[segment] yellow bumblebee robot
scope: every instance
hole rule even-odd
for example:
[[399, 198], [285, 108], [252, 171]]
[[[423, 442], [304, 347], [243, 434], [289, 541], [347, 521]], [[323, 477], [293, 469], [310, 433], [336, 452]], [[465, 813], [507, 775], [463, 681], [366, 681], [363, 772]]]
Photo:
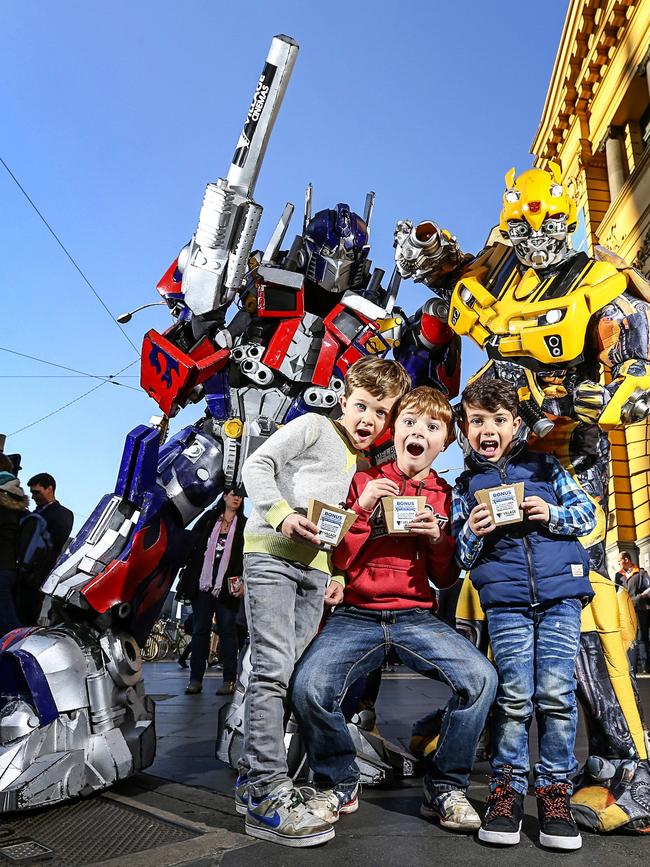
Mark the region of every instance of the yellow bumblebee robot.
[[[600, 507], [598, 528], [581, 542], [589, 549], [594, 600], [584, 612], [581, 647], [577, 668], [578, 692], [588, 724], [589, 755], [571, 803], [578, 822], [601, 832], [618, 828], [650, 832], [650, 772], [647, 741], [635, 681], [628, 668], [626, 645], [634, 635], [634, 611], [606, 574], [605, 546], [610, 445], [606, 431], [644, 419], [650, 414], [650, 285], [643, 275], [600, 247], [594, 256], [572, 250], [567, 239], [576, 227], [576, 206], [564, 187], [559, 166], [550, 162], [549, 171], [530, 169], [515, 178], [515, 170], [508, 171], [497, 240], [473, 258], [461, 252], [454, 237], [430, 220], [415, 226], [406, 220], [397, 224], [395, 234], [396, 262], [401, 275], [426, 284], [445, 303], [434, 308], [456, 335], [469, 337], [486, 351], [489, 361], [474, 377], [499, 377], [514, 383], [519, 393], [522, 418], [531, 430], [531, 447], [555, 454]], [[470, 582], [466, 579], [456, 605], [456, 623], [479, 643], [487, 644], [482, 611]]]

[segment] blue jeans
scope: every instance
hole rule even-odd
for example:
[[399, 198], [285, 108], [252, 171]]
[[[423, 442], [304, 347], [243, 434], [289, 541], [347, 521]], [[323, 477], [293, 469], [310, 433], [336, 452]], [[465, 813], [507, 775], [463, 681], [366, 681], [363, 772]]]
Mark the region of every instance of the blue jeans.
[[20, 620], [15, 607], [14, 594], [17, 577], [16, 571], [0, 570], [0, 638], [10, 631], [23, 625]]
[[293, 784], [288, 772], [284, 737], [287, 693], [295, 664], [317, 631], [323, 612], [323, 596], [328, 577], [325, 573], [298, 562], [290, 561], [267, 554], [249, 553], [244, 556], [245, 603], [249, 629], [252, 665], [246, 696], [244, 754], [239, 763], [240, 776], [248, 776], [252, 794], [258, 799], [280, 786]]
[[238, 654], [235, 621], [236, 613], [220, 603], [210, 591], [199, 591], [198, 595], [191, 601], [194, 618], [191, 644], [190, 673], [191, 681], [202, 682], [206, 667], [209, 652], [213, 615], [216, 614], [219, 637], [219, 654], [223, 667], [223, 682], [235, 682], [237, 678], [237, 658]]
[[473, 645], [449, 626], [424, 609], [373, 611], [346, 605], [335, 610], [296, 668], [292, 690], [292, 703], [306, 747], [309, 764], [320, 787], [353, 787], [359, 779], [359, 772], [355, 763], [356, 751], [340, 707], [341, 699], [349, 685], [382, 665], [388, 650], [393, 647], [404, 664], [423, 675], [439, 678], [454, 691], [447, 706], [436, 751], [427, 758], [426, 783], [431, 790], [443, 791], [467, 788], [478, 741], [496, 692], [497, 678], [493, 667]]
[[490, 641], [499, 679], [499, 684], [493, 717], [492, 749], [493, 789], [506, 766], [512, 767], [512, 788], [523, 794], [527, 792], [529, 771], [528, 734], [534, 710], [539, 734], [539, 761], [534, 768], [534, 781], [536, 789], [555, 783], [569, 783], [578, 766], [574, 753], [577, 721], [575, 665], [580, 642], [581, 602], [576, 599], [566, 599], [535, 609], [520, 607], [494, 607], [486, 611]]

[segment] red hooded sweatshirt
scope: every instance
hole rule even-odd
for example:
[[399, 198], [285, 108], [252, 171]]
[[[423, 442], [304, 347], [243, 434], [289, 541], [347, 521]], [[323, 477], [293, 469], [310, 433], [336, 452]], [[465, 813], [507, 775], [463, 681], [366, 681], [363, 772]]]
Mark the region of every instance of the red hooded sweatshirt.
[[[458, 569], [454, 563], [454, 541], [450, 534], [451, 487], [432, 470], [426, 479], [418, 481], [411, 480], [400, 471], [396, 463], [387, 463], [380, 466], [356, 473], [351, 484], [346, 505], [359, 516], [333, 553], [333, 562], [338, 569], [347, 573], [344, 602], [355, 607], [384, 610], [434, 607], [435, 601], [428, 579], [441, 589], [453, 585], [458, 576]], [[439, 542], [433, 545], [422, 535], [389, 535], [380, 503], [371, 511], [360, 508], [358, 500], [368, 482], [381, 477], [391, 479], [397, 483], [403, 496], [423, 495], [435, 513], [448, 519]]]

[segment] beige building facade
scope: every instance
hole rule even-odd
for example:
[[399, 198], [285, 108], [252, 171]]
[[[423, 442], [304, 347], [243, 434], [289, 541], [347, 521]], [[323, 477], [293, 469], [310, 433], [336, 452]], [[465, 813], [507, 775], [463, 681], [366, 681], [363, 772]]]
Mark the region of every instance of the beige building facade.
[[[542, 168], [551, 158], [559, 162], [579, 210], [581, 221], [573, 243], [590, 252], [599, 243], [650, 275], [650, 0], [570, 0], [562, 35], [537, 135], [530, 149]], [[644, 567], [650, 570], [650, 458], [648, 421], [611, 432], [612, 452], [611, 512], [608, 539], [608, 561], [611, 575], [616, 569], [619, 550], [630, 550]]]

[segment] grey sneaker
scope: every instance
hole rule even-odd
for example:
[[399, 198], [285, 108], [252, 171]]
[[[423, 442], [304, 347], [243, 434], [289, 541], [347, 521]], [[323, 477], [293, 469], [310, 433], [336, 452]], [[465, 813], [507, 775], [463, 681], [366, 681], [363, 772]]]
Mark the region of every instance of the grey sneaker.
[[305, 804], [302, 794], [296, 789], [281, 785], [265, 796], [259, 799], [250, 794], [244, 829], [248, 835], [291, 847], [310, 847], [319, 845], [334, 837], [335, 832], [332, 825], [312, 813]]
[[306, 787], [301, 790], [305, 796], [308, 809], [317, 816], [326, 821], [332, 823], [338, 821], [340, 814], [348, 814], [356, 812], [359, 806], [358, 796], [359, 790], [359, 783], [351, 791], [334, 788], [322, 790], [313, 789], [310, 793]]
[[198, 681], [190, 680], [189, 684], [185, 689], [185, 694], [197, 694], [201, 693], [202, 689], [202, 682]]
[[234, 792], [235, 808], [237, 813], [240, 815], [246, 815], [248, 809], [249, 797], [248, 790], [249, 784], [248, 777], [239, 775], [235, 781]]
[[420, 810], [421, 816], [431, 819], [436, 819], [442, 827], [450, 830], [470, 833], [481, 828], [481, 819], [467, 799], [465, 793], [460, 790], [447, 791], [437, 794], [430, 792], [426, 784], [423, 788], [423, 799]]

